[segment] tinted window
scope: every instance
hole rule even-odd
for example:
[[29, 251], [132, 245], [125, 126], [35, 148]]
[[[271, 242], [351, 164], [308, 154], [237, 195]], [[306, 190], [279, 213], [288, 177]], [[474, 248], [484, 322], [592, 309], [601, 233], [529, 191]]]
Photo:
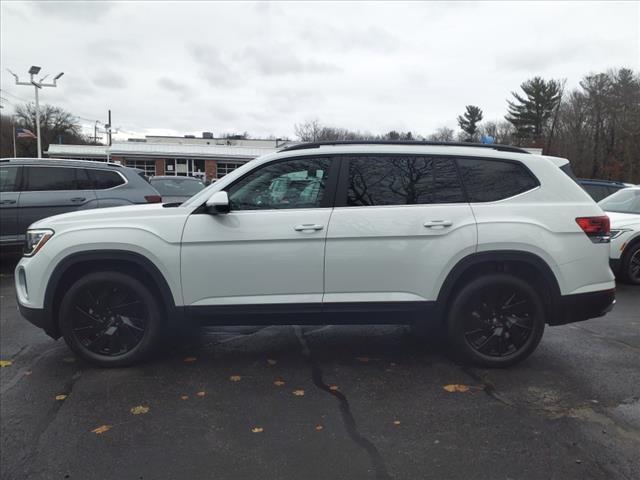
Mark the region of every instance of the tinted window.
[[121, 176], [117, 172], [113, 171], [99, 170], [90, 170], [89, 172], [93, 180], [94, 184], [94, 188], [98, 190], [112, 188], [124, 184], [125, 182]]
[[0, 167], [0, 192], [12, 192], [18, 190], [17, 179], [18, 167]]
[[228, 193], [232, 210], [286, 209], [299, 208], [315, 208], [320, 207], [324, 193], [326, 181], [331, 163], [331, 158], [299, 158], [280, 162], [261, 167], [240, 180], [229, 188]]
[[601, 200], [605, 198], [610, 195], [609, 189], [606, 186], [590, 184], [587, 183], [582, 185], [587, 192], [596, 202]]
[[525, 167], [517, 163], [494, 160], [476, 159], [458, 159], [461, 174], [467, 193], [470, 202], [485, 202], [501, 200], [522, 193], [538, 186], [538, 182]]
[[347, 197], [347, 206], [402, 205], [465, 202], [455, 165], [453, 160], [416, 156], [368, 156], [366, 157], [352, 157], [349, 161], [349, 183]]
[[31, 191], [44, 191], [67, 190], [76, 190], [76, 173], [78, 169], [74, 168], [60, 167], [38, 167], [32, 166], [26, 167], [27, 177], [27, 181], [26, 190]]

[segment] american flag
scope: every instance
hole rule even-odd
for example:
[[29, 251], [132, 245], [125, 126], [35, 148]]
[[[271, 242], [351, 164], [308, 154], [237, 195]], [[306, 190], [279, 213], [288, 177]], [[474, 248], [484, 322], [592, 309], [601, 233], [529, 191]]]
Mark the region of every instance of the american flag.
[[28, 129], [22, 128], [17, 128], [16, 130], [16, 134], [17, 138], [25, 138], [36, 139], [37, 137], [33, 132]]

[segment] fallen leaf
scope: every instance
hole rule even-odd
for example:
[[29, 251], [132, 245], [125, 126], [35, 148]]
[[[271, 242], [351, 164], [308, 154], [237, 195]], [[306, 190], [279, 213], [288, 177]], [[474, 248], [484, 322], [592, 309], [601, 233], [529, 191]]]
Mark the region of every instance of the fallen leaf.
[[183, 395], [179, 398], [181, 398], [181, 400], [187, 400], [189, 398], [188, 395]]
[[393, 423], [396, 426], [398, 426], [402, 423], [398, 420], [394, 420]]
[[280, 386], [278, 387], [285, 385], [285, 382], [282, 380], [276, 380], [273, 382], [275, 386]]
[[58, 394], [60, 395], [56, 395], [55, 398], [56, 401], [62, 401], [66, 399], [67, 397], [67, 395], [65, 394]]
[[296, 390], [295, 390], [292, 392], [294, 396], [304, 396], [305, 394], [304, 390], [300, 389]]
[[323, 426], [321, 425], [316, 425], [315, 428], [316, 431], [320, 431], [323, 430]]
[[368, 358], [370, 357], [356, 357], [356, 360], [362, 363], [368, 363], [370, 359]]
[[468, 392], [470, 389], [470, 387], [466, 385], [462, 384], [449, 384], [444, 386], [443, 385], [443, 389], [451, 393], [457, 392], [460, 393]]
[[91, 432], [96, 434], [99, 435], [104, 433], [112, 428], [111, 425], [103, 425], [99, 427], [98, 427], [91, 431]]
[[339, 390], [339, 387], [336, 385], [332, 385], [328, 387], [330, 391], [335, 391]]
[[182, 360], [186, 363], [192, 363], [197, 361], [197, 358], [192, 356], [191, 357], [187, 357]]
[[195, 394], [200, 397], [204, 397], [206, 394], [206, 392], [204, 391], [200, 391]]
[[65, 357], [64, 359], [63, 357], [63, 362], [68, 363], [73, 363], [77, 360], [76, 359], [75, 357]]
[[148, 406], [140, 405], [132, 408], [131, 408], [130, 412], [135, 415], [145, 414], [149, 412], [150, 408]]
[[10, 360], [0, 360], [0, 368], [8, 367], [12, 365], [14, 363]]
[[263, 428], [261, 427], [254, 427], [250, 430], [254, 433], [261, 433], [263, 432]]
[[241, 376], [237, 375], [233, 375], [229, 377], [230, 381], [235, 382], [237, 382], [241, 380], [242, 378]]
[[272, 366], [277, 364], [277, 361], [273, 359], [267, 359], [267, 363]]

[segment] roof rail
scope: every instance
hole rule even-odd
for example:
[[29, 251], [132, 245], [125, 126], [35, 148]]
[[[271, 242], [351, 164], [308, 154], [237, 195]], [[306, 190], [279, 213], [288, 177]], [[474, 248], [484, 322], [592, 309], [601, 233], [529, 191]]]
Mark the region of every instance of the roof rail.
[[485, 148], [506, 152], [523, 153], [529, 154], [530, 152], [520, 147], [507, 145], [493, 144], [468, 143], [462, 142], [442, 142], [420, 141], [411, 141], [371, 140], [354, 140], [352, 141], [328, 141], [303, 143], [286, 147], [279, 151], [289, 151], [316, 148], [323, 146], [356, 145], [404, 145], [427, 146], [441, 146], [462, 147]]
[[123, 168], [123, 165], [119, 163], [110, 161], [104, 161], [96, 159], [95, 160], [91, 159], [88, 160], [84, 159], [67, 158], [51, 157], [43, 158], [21, 157], [0, 158], [0, 162], [9, 162], [14, 161], [27, 163], [32, 162], [41, 162], [44, 166], [48, 163], [63, 162], [80, 163], [78, 164], [106, 165]]

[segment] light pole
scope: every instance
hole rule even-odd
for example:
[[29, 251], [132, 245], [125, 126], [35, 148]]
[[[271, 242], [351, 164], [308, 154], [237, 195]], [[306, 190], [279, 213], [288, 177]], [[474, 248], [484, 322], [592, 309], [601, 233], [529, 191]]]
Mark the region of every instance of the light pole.
[[33, 77], [40, 72], [41, 67], [37, 66], [31, 66], [28, 72], [30, 76], [30, 82], [20, 82], [18, 75], [9, 70], [8, 70], [14, 77], [17, 85], [24, 85], [28, 86], [33, 85], [35, 92], [35, 98], [37, 141], [37, 148], [38, 158], [42, 158], [41, 136], [40, 129], [39, 91], [42, 87], [57, 87], [57, 80], [65, 74], [61, 72], [53, 78], [53, 83], [44, 83], [43, 81], [48, 75], [41, 78], [37, 81]]

